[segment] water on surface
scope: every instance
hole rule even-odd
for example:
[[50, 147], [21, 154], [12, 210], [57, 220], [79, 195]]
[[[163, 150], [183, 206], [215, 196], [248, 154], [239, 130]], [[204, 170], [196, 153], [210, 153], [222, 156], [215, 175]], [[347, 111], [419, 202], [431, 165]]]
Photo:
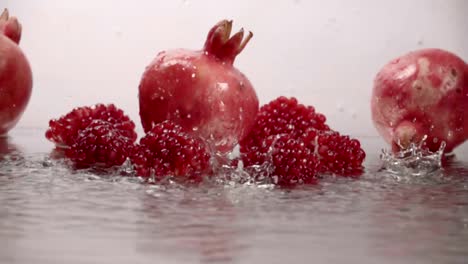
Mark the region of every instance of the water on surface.
[[137, 179], [82, 171], [73, 171], [60, 161], [48, 159], [52, 146], [43, 139], [43, 131], [29, 130], [17, 130], [6, 140], [0, 140], [0, 263], [243, 263], [468, 263], [468, 157], [463, 149], [448, 167], [425, 176], [393, 174], [380, 170], [379, 154], [383, 144], [378, 138], [362, 138], [368, 156], [366, 174], [357, 180], [328, 177], [317, 186], [302, 187], [291, 190], [265, 186], [208, 183], [198, 186], [163, 186], [142, 184]]

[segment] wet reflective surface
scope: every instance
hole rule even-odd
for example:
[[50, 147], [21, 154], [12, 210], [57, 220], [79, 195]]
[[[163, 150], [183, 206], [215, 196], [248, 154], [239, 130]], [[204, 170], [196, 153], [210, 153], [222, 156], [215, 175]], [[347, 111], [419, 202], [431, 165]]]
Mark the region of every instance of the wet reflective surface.
[[468, 148], [460, 149], [455, 160], [446, 168], [425, 176], [396, 176], [380, 170], [379, 154], [384, 142], [377, 138], [361, 138], [368, 156], [366, 174], [357, 180], [326, 177], [318, 186], [304, 187], [291, 190], [261, 186], [205, 183], [200, 186], [162, 186], [142, 184], [137, 179], [82, 171], [74, 171], [58, 160], [48, 159], [53, 146], [44, 140], [42, 130], [15, 130], [8, 139], [0, 140], [0, 263], [247, 263], [467, 263], [468, 257]]

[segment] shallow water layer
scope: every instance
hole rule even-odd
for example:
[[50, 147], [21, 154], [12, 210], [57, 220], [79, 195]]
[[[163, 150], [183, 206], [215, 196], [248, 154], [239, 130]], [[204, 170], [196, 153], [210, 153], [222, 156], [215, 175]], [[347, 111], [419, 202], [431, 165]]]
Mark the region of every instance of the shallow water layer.
[[359, 180], [327, 177], [318, 185], [287, 190], [265, 186], [205, 183], [200, 186], [162, 186], [143, 184], [132, 178], [72, 170], [59, 161], [48, 159], [53, 146], [44, 140], [42, 130], [15, 130], [7, 140], [0, 140], [0, 263], [206, 263], [468, 263], [468, 151], [461, 149], [448, 167], [424, 176], [394, 175], [380, 170], [379, 154], [384, 142], [377, 138], [361, 138], [367, 154], [366, 172]]

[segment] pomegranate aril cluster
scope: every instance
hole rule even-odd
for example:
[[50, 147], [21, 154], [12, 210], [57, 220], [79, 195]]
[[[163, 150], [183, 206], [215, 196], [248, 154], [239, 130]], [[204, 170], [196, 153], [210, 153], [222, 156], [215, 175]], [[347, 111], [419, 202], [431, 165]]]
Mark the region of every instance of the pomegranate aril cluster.
[[55, 143], [57, 147], [65, 149], [65, 155], [79, 167], [88, 167], [92, 166], [107, 167], [117, 166], [123, 164], [130, 155], [137, 137], [135, 130], [135, 125], [123, 111], [112, 104], [106, 105], [102, 104], [98, 104], [93, 106], [78, 107], [58, 119], [54, 119], [49, 122], [49, 128], [46, 132], [46, 138]]
[[313, 107], [299, 104], [296, 98], [280, 97], [260, 108], [254, 127], [248, 136], [240, 143], [241, 157], [245, 167], [249, 167], [268, 163], [273, 166], [271, 176], [279, 185], [287, 185], [297, 183], [315, 183], [319, 173], [330, 173], [345, 176], [351, 176], [362, 170], [362, 165], [365, 155], [358, 140], [350, 138], [330, 129], [323, 114], [317, 113]]
[[104, 167], [108, 167], [117, 166], [123, 164], [127, 158], [132, 153], [134, 140], [132, 138], [128, 138], [122, 131], [113, 127], [113, 124], [102, 120], [94, 120], [84, 129], [79, 132], [74, 144], [69, 148], [65, 150], [65, 154], [79, 167], [85, 167], [93, 165]]
[[105, 105], [103, 104], [96, 104], [98, 105], [79, 107], [74, 109], [65, 115], [57, 119], [53, 119], [49, 121], [49, 127], [46, 133], [46, 138], [55, 143], [59, 147], [70, 147], [75, 141], [80, 131], [86, 128], [94, 120], [102, 120], [111, 123], [116, 129], [120, 130], [123, 135], [135, 141], [137, 137], [135, 130], [135, 124], [123, 111], [112, 104]]
[[252, 148], [262, 146], [263, 140], [272, 135], [287, 134], [292, 134], [293, 137], [297, 137], [304, 133], [310, 128], [314, 128], [318, 130], [329, 130], [329, 128], [326, 124], [326, 119], [324, 115], [316, 112], [312, 106], [305, 106], [298, 103], [297, 99], [293, 98], [279, 97], [260, 108], [254, 125], [248, 137], [241, 142], [241, 150], [248, 151]]
[[78, 168], [95, 166], [100, 167], [109, 167], [122, 165], [130, 157], [137, 175], [144, 177], [153, 177], [159, 180], [167, 176], [185, 177], [193, 180], [208, 170], [210, 163], [210, 156], [202, 140], [184, 132], [180, 126], [168, 121], [157, 124], [140, 140], [139, 144], [135, 145], [137, 136], [134, 123], [119, 109], [112, 105], [99, 104], [91, 107], [82, 107], [76, 108], [61, 118], [50, 121], [50, 126], [45, 136], [59, 147], [65, 149], [65, 154]]
[[354, 176], [362, 172], [362, 164], [366, 155], [364, 151], [361, 147], [360, 143], [357, 139], [353, 139], [348, 136], [341, 135], [335, 131], [319, 131], [312, 129], [303, 135], [302, 139], [310, 149], [313, 149], [315, 154], [320, 162], [319, 169], [319, 173], [331, 173], [344, 176]]
[[207, 171], [209, 167], [210, 156], [205, 145], [201, 139], [195, 138], [183, 131], [181, 126], [175, 124], [170, 121], [165, 121], [155, 125], [140, 141], [131, 157], [131, 160], [135, 168], [137, 175], [144, 177], [153, 177], [157, 180], [161, 180], [163, 177], [170, 176], [183, 177], [189, 179], [199, 180], [203, 173]]
[[311, 184], [316, 183], [316, 175], [319, 164], [313, 152], [308, 148], [306, 146], [302, 140], [295, 139], [290, 135], [283, 135], [281, 136], [275, 137], [272, 147], [271, 158], [272, 156], [272, 163], [274, 170], [272, 174], [274, 177], [273, 182], [280, 185]]

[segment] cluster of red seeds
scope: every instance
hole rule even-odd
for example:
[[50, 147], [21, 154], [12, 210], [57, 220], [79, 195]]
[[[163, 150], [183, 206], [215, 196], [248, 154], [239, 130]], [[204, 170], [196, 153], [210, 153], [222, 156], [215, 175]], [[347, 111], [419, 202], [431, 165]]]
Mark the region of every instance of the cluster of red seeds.
[[[165, 121], [156, 125], [135, 145], [137, 136], [134, 123], [119, 109], [113, 105], [100, 105], [76, 108], [66, 115], [58, 119], [50, 121], [46, 136], [49, 140], [66, 149], [65, 155], [80, 166], [96, 166], [109, 167], [123, 164], [129, 157], [138, 176], [149, 177], [160, 180], [167, 176], [174, 176], [186, 179], [201, 179], [201, 175], [209, 171], [210, 155], [203, 141], [183, 131], [182, 127], [169, 121]], [[342, 135], [328, 127], [325, 116], [316, 112], [313, 107], [300, 104], [295, 98], [281, 97], [261, 107], [254, 126], [250, 133], [240, 144], [241, 156], [245, 167], [268, 164], [272, 170], [268, 175], [274, 184], [283, 185], [308, 184], [316, 183], [318, 173], [332, 173], [340, 175], [349, 176], [361, 171], [365, 155], [358, 140]]]
[[192, 179], [197, 178], [209, 168], [209, 164], [210, 156], [205, 145], [201, 139], [197, 139], [182, 131], [182, 127], [169, 121], [165, 121], [156, 125], [140, 140], [131, 159], [136, 171], [139, 176], [148, 177], [154, 177], [159, 180], [163, 177], [170, 176], [186, 177]]
[[319, 163], [314, 154], [301, 140], [295, 139], [290, 135], [280, 135], [282, 136], [275, 137], [271, 152], [272, 158], [273, 171], [272, 175], [276, 176], [274, 179], [274, 183], [281, 185], [310, 184], [316, 183], [316, 178], [315, 176], [317, 172]]
[[[341, 135], [337, 132], [331, 130], [326, 123], [326, 119], [324, 115], [317, 113], [313, 107], [299, 104], [295, 98], [280, 97], [261, 107], [254, 127], [248, 136], [240, 144], [243, 163], [246, 167], [263, 164], [267, 162], [272, 163], [274, 170], [271, 176], [275, 178], [279, 184], [284, 185], [300, 183], [314, 183], [315, 180], [302, 181], [297, 179], [317, 179], [317, 173], [332, 173], [345, 176], [349, 176], [362, 169], [362, 163], [366, 155], [357, 140]], [[284, 158], [284, 153], [288, 153], [287, 158]], [[271, 138], [276, 138], [276, 142]]]
[[125, 136], [122, 130], [115, 129], [111, 123], [101, 120], [93, 120], [87, 127], [79, 132], [75, 140], [75, 143], [69, 148], [65, 150], [65, 154], [79, 166], [98, 165], [102, 167], [110, 167], [123, 164], [127, 158], [132, 152], [134, 140]]
[[320, 162], [319, 168], [319, 172], [324, 173], [332, 173], [344, 176], [352, 176], [361, 172], [362, 172], [362, 164], [366, 156], [364, 151], [361, 147], [360, 143], [357, 139], [353, 139], [348, 136], [341, 135], [335, 131], [318, 131], [310, 128], [301, 138], [308, 148], [312, 149]]
[[103, 104], [98, 104], [90, 107], [86, 106], [73, 109], [72, 111], [58, 119], [53, 119], [49, 121], [49, 128], [46, 132], [46, 138], [55, 143], [59, 147], [69, 147], [74, 144], [79, 132], [88, 127], [93, 120], [102, 120], [111, 123], [114, 127], [116, 129], [120, 130], [122, 135], [135, 141], [137, 137], [135, 130], [135, 124], [123, 111], [112, 104], [105, 105]]
[[324, 115], [316, 112], [312, 106], [305, 106], [301, 104], [294, 98], [279, 97], [273, 101], [261, 107], [256, 118], [256, 121], [248, 137], [241, 142], [241, 152], [249, 151], [251, 147], [260, 147], [262, 144], [264, 139], [272, 135], [287, 134], [292, 134], [293, 137], [297, 137], [305, 133], [308, 129], [313, 128], [320, 130], [329, 130], [329, 128], [326, 124], [326, 119]]
[[123, 164], [126, 159], [131, 153], [137, 137], [135, 130], [135, 124], [123, 111], [112, 104], [106, 105], [102, 104], [98, 104], [93, 106], [78, 107], [60, 118], [49, 121], [49, 128], [45, 133], [46, 138], [55, 143], [60, 148], [65, 148], [65, 155], [69, 158], [79, 167], [87, 167], [91, 166], [110, 167]]
[[51, 141], [59, 147], [65, 148], [65, 154], [78, 167], [89, 167], [93, 166], [108, 167], [122, 165], [129, 157], [132, 162], [138, 176], [160, 179], [166, 176], [185, 176], [192, 178], [199, 176], [208, 169], [210, 157], [202, 141], [182, 131], [181, 127], [168, 121], [158, 124], [141, 139], [139, 144], [134, 145], [137, 137], [134, 124], [124, 112], [113, 105], [105, 105], [100, 104], [90, 107], [82, 107], [76, 108], [61, 118], [50, 121], [46, 136]]

